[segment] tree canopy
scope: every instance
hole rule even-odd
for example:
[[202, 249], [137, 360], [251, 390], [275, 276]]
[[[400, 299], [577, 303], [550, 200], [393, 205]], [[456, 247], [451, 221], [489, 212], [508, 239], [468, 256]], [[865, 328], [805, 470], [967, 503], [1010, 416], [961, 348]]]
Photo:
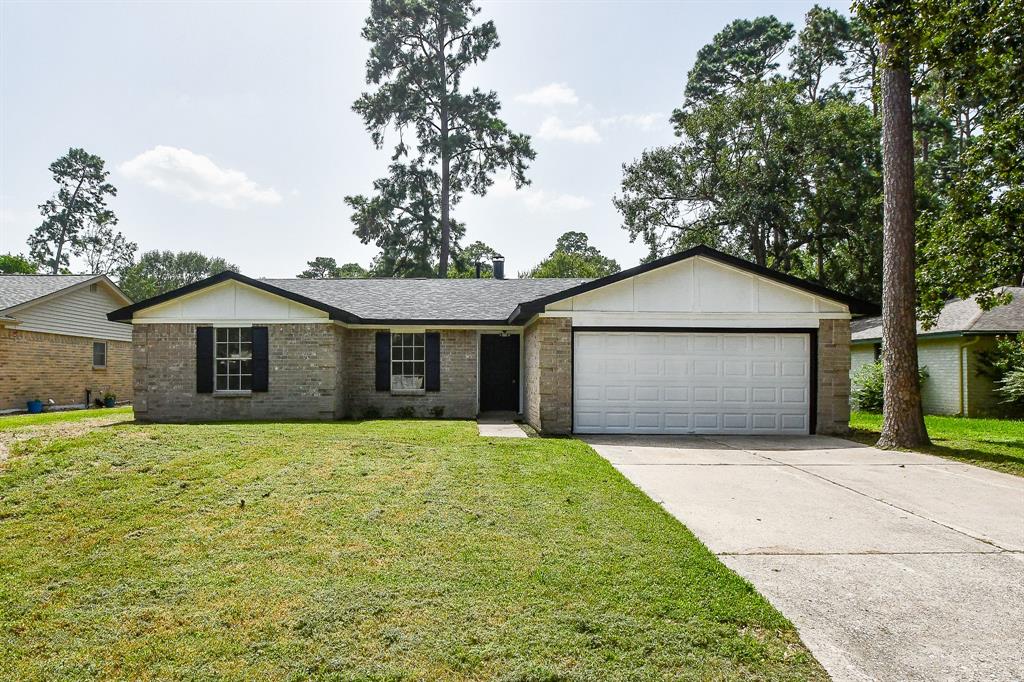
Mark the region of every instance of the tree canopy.
[[[451, 210], [465, 192], [484, 196], [492, 182], [492, 175], [500, 170], [509, 172], [517, 188], [528, 183], [525, 172], [535, 155], [528, 136], [512, 132], [499, 116], [500, 104], [496, 92], [463, 88], [463, 78], [470, 67], [483, 61], [499, 43], [494, 22], [474, 23], [479, 10], [471, 0], [373, 0], [361, 35], [372, 44], [366, 70], [367, 83], [377, 88], [362, 94], [352, 107], [362, 118], [377, 148], [383, 147], [388, 129], [399, 132], [388, 177], [374, 183], [376, 197], [350, 196], [345, 200], [354, 210], [355, 234], [365, 243], [376, 243], [382, 250], [372, 269], [382, 276], [426, 276], [435, 270], [440, 277], [447, 277], [451, 255], [465, 229], [451, 218]], [[416, 143], [407, 143], [405, 135], [412, 132]]]
[[[852, 294], [878, 300], [881, 275], [881, 162], [878, 144], [880, 126], [871, 106], [843, 83], [842, 75], [860, 83], [871, 77], [850, 72], [855, 63], [846, 57], [863, 37], [843, 15], [815, 6], [799, 33], [773, 17], [734, 21], [701, 50], [688, 77], [683, 102], [671, 119], [680, 143], [647, 151], [624, 168], [621, 193], [613, 199], [632, 241], [640, 238], [649, 248], [648, 260], [704, 243], [771, 268], [812, 279]], [[781, 65], [788, 44], [791, 60], [785, 72]]]
[[143, 253], [138, 262], [124, 270], [118, 285], [125, 294], [135, 301], [143, 300], [200, 280], [227, 270], [239, 271], [236, 266], [219, 257], [210, 257], [195, 251], [174, 252], [153, 250]]
[[500, 254], [495, 249], [480, 241], [476, 241], [453, 252], [453, 267], [449, 269], [448, 278], [476, 278], [476, 264], [480, 263], [481, 278], [493, 278], [493, 272], [492, 258]]
[[[80, 148], [72, 148], [63, 156], [52, 163], [49, 168], [57, 187], [53, 196], [38, 207], [44, 220], [27, 239], [32, 258], [54, 275], [69, 267], [71, 255], [80, 255], [87, 250], [92, 254], [108, 251], [112, 240], [119, 238], [119, 243], [114, 247], [119, 255], [113, 259], [117, 262], [128, 244], [119, 234], [115, 236], [112, 229], [117, 223], [116, 215], [106, 205], [107, 199], [117, 195], [117, 189], [107, 181], [108, 176], [103, 159]], [[101, 256], [100, 261], [105, 264], [108, 259]], [[87, 240], [86, 231], [91, 230]]]
[[369, 273], [357, 263], [347, 263], [339, 266], [333, 257], [317, 257], [307, 263], [307, 269], [298, 274], [297, 278], [310, 279], [324, 279], [357, 278], [367, 277]]
[[38, 265], [22, 255], [7, 253], [8, 254], [0, 254], [0, 274], [35, 274], [38, 270]]
[[557, 239], [555, 248], [552, 253], [526, 275], [533, 278], [597, 278], [618, 272], [621, 268], [615, 260], [606, 257], [595, 247], [590, 244], [586, 233], [578, 231], [569, 231], [564, 233]]
[[864, 0], [855, 4], [856, 12], [891, 44], [897, 56], [917, 68], [914, 86], [919, 174], [917, 231], [920, 261], [918, 280], [926, 320], [934, 320], [948, 296], [967, 297], [975, 294], [984, 309], [1007, 301], [995, 291], [997, 286], [1024, 282], [1024, 87], [1024, 45], [1021, 28], [1024, 23], [1024, 4], [1016, 0], [911, 0], [900, 4]]

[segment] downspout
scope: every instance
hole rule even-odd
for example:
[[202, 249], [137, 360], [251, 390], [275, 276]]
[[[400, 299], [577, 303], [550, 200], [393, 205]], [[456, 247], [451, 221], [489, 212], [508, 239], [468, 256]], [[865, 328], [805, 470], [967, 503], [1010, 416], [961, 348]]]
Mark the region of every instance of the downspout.
[[966, 396], [968, 383], [965, 376], [967, 349], [976, 344], [981, 340], [981, 336], [976, 336], [970, 341], [959, 346], [959, 368], [958, 379], [960, 384], [959, 399], [959, 413], [961, 417], [966, 417], [967, 401]]

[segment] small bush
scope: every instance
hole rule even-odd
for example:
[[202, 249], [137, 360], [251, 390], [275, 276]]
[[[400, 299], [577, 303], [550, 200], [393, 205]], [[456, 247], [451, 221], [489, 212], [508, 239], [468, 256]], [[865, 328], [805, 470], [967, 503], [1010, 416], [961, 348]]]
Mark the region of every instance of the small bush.
[[366, 420], [371, 420], [380, 419], [382, 415], [380, 408], [373, 406], [367, 406], [362, 413], [362, 418]]
[[443, 405], [437, 405], [430, 408], [430, 413], [434, 419], [438, 419], [442, 418], [444, 414], [445, 408]]
[[[852, 380], [851, 400], [856, 409], [871, 412], [881, 412], [883, 408], [884, 373], [881, 360], [860, 367], [854, 374]], [[928, 377], [927, 367], [920, 367], [919, 372], [919, 381], [923, 385]]]
[[410, 406], [403, 406], [395, 409], [395, 417], [401, 419], [411, 419], [415, 417], [415, 409]]

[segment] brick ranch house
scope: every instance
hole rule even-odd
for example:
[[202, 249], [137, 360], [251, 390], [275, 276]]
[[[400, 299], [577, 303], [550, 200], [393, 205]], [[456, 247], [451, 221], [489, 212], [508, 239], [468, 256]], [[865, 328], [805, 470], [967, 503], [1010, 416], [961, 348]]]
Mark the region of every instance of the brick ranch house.
[[105, 275], [0, 275], [0, 412], [25, 410], [27, 401], [38, 399], [58, 407], [78, 407], [91, 403], [105, 392], [116, 393], [118, 401], [131, 400], [131, 329], [107, 319], [107, 313], [131, 302]]
[[849, 426], [850, 316], [877, 313], [875, 306], [803, 280], [780, 274], [704, 246], [599, 279], [340, 279], [336, 280], [252, 279], [230, 271], [110, 313], [110, 319], [132, 324], [135, 410], [139, 420], [160, 421], [398, 416], [473, 418], [486, 411], [516, 412], [541, 433], [841, 433]]

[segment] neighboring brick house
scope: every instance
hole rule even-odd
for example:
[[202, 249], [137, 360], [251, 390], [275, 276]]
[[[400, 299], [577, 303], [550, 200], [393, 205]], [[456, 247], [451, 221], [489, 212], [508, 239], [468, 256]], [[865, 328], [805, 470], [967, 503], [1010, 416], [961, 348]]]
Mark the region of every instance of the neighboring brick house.
[[[1013, 298], [1011, 303], [984, 312], [974, 298], [949, 300], [944, 306], [934, 326], [928, 329], [918, 323], [918, 364], [927, 370], [928, 378], [922, 386], [923, 409], [926, 414], [959, 415], [972, 417], [1002, 415], [1008, 410], [999, 400], [993, 381], [983, 369], [982, 354], [992, 350], [998, 336], [1015, 335], [1024, 331], [1024, 287], [1003, 287]], [[852, 325], [851, 377], [863, 366], [880, 358], [882, 350], [882, 325], [880, 316], [855, 320]]]
[[105, 275], [19, 275], [0, 275], [0, 411], [25, 410], [28, 401], [37, 399], [56, 407], [83, 406], [109, 391], [116, 394], [118, 402], [131, 400], [131, 330], [107, 319], [107, 313], [131, 302]]
[[498, 266], [495, 279], [251, 279], [230, 271], [111, 313], [110, 319], [133, 325], [135, 414], [139, 420], [162, 421], [399, 416], [470, 418], [491, 410], [518, 413], [541, 433], [840, 433], [848, 429], [850, 316], [877, 313], [875, 306], [705, 247], [699, 247], [600, 279], [503, 279]]

